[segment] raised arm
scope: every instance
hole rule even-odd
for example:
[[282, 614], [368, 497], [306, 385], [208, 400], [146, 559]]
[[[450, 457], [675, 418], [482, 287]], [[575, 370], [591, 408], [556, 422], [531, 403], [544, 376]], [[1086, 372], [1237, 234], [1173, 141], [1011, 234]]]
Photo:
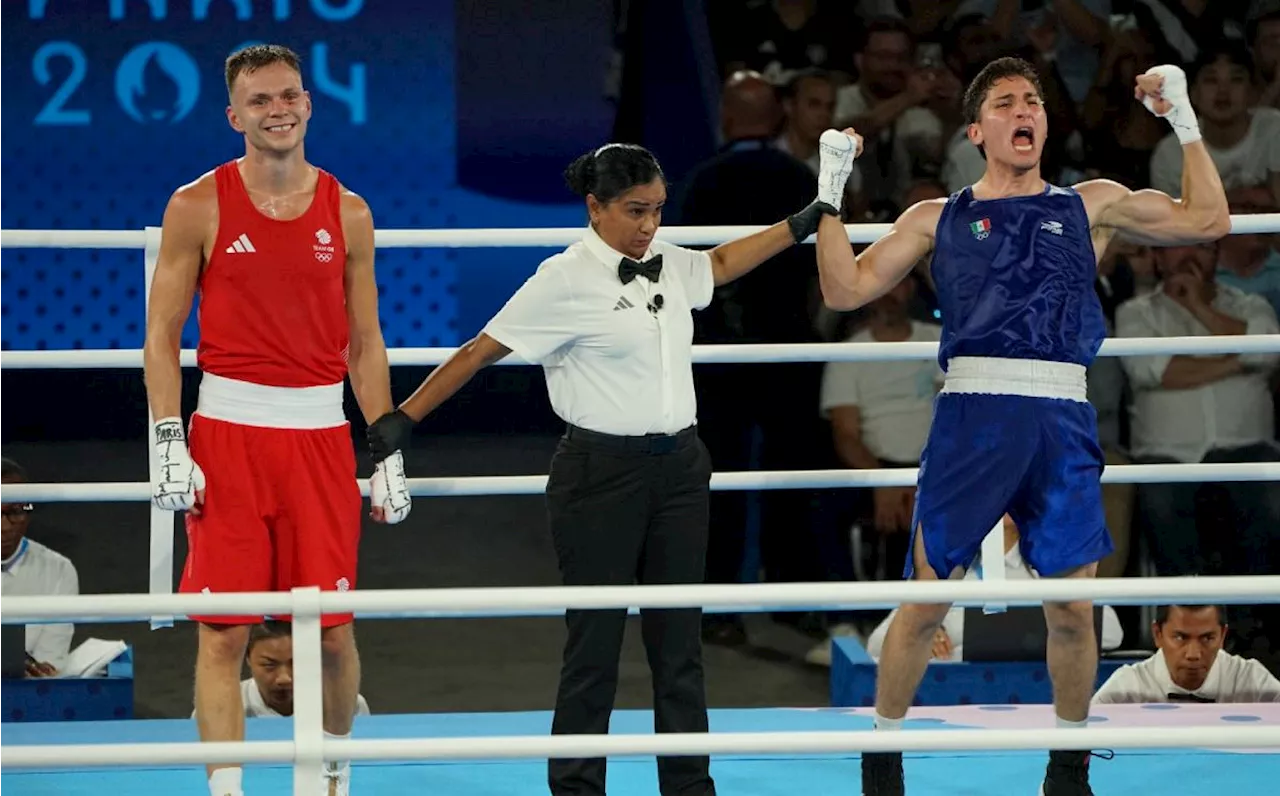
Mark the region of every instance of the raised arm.
[[155, 419], [179, 417], [181, 413], [181, 371], [179, 358], [182, 330], [188, 318], [204, 258], [204, 246], [214, 220], [210, 215], [217, 206], [208, 200], [212, 194], [205, 182], [196, 182], [179, 189], [171, 198], [164, 213], [161, 244], [149, 297], [144, 348], [144, 378], [150, 408]]
[[1094, 227], [1112, 231], [1125, 239], [1150, 245], [1187, 245], [1217, 240], [1230, 232], [1229, 207], [1220, 176], [1200, 136], [1199, 127], [1187, 95], [1185, 75], [1178, 67], [1160, 66], [1137, 78], [1136, 96], [1155, 114], [1167, 119], [1181, 143], [1183, 154], [1182, 199], [1177, 201], [1164, 193], [1153, 190], [1132, 191], [1112, 181], [1097, 180], [1078, 185]]
[[887, 293], [924, 257], [932, 251], [936, 226], [945, 200], [928, 200], [914, 205], [901, 215], [887, 234], [858, 255], [854, 256], [844, 225], [834, 216], [823, 216], [818, 229], [817, 258], [821, 288], [825, 303], [829, 308], [840, 311], [857, 309]]
[[344, 191], [341, 201], [342, 222], [347, 251], [344, 284], [350, 336], [348, 370], [354, 396], [367, 423], [371, 423], [392, 409], [388, 358], [379, 320], [377, 288], [374, 265], [374, 226], [371, 212], [366, 202], [356, 194]]

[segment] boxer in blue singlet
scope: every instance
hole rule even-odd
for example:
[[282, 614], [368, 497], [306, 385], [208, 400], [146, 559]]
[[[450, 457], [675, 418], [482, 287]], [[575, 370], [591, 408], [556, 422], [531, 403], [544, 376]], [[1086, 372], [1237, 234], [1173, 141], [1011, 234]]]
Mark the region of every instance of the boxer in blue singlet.
[[[906, 210], [884, 237], [855, 257], [838, 215], [845, 182], [862, 147], [856, 130], [823, 134], [818, 198], [828, 209], [818, 229], [817, 256], [824, 299], [830, 308], [850, 311], [885, 294], [930, 251], [943, 324], [939, 360], [947, 376], [920, 465], [912, 548], [905, 575], [924, 579], [960, 577], [972, 565], [984, 537], [1007, 511], [1020, 528], [1023, 557], [1044, 577], [1090, 577], [1112, 548], [1099, 494], [1103, 456], [1096, 439], [1096, 414], [1086, 400], [1085, 373], [1105, 335], [1102, 311], [1093, 289], [1097, 260], [1114, 235], [1152, 245], [1181, 245], [1215, 240], [1230, 232], [1230, 219], [1220, 177], [1201, 140], [1181, 68], [1161, 65], [1138, 77], [1134, 96], [1170, 124], [1184, 147], [1182, 201], [1152, 190], [1133, 191], [1112, 181], [1092, 180], [1069, 188], [1047, 184], [1040, 175], [1040, 157], [1048, 132], [1036, 70], [1020, 59], [1004, 58], [991, 63], [974, 78], [964, 97], [968, 139], [981, 150], [988, 164], [983, 178], [946, 199], [922, 202]], [[1084, 727], [1098, 663], [1090, 602], [1046, 603], [1048, 665], [1059, 727]], [[932, 638], [950, 605], [903, 604], [887, 634], [877, 670], [876, 729], [899, 729], [928, 664]], [[1040, 791], [1043, 796], [1090, 796], [1087, 750], [1053, 750]], [[901, 796], [905, 791], [901, 753], [866, 753], [862, 759], [863, 796]]]

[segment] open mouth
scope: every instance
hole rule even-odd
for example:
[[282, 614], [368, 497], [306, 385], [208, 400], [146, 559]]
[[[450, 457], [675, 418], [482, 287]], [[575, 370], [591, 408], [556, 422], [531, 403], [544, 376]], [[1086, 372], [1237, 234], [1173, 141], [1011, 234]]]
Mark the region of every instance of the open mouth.
[[285, 124], [275, 125], [265, 128], [268, 133], [273, 134], [284, 134], [293, 130], [296, 125], [295, 123], [287, 123]]
[[1028, 126], [1016, 128], [1012, 138], [1013, 147], [1016, 152], [1026, 154], [1034, 151], [1035, 144], [1034, 129]]

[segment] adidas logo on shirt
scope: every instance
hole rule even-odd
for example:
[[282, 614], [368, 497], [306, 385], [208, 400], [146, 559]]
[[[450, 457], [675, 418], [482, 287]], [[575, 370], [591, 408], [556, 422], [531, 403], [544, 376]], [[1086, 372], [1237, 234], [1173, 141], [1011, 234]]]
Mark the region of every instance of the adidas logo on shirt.
[[257, 251], [247, 235], [242, 233], [225, 251], [229, 254], [234, 253], [253, 253]]
[[625, 296], [619, 298], [618, 302], [614, 306], [614, 311], [629, 309], [634, 307], [634, 304], [629, 301]]

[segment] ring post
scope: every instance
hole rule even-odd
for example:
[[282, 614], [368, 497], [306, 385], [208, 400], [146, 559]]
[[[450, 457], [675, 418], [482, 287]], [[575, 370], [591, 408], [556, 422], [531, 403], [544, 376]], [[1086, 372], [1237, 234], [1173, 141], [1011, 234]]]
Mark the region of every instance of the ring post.
[[[149, 510], [150, 542], [149, 573], [150, 594], [165, 595], [173, 593], [174, 534], [174, 513], [159, 508], [152, 504]], [[148, 226], [145, 230], [144, 266], [144, 315], [149, 306], [149, 299], [160, 246], [161, 228]], [[153, 417], [148, 403], [148, 420], [147, 424], [149, 475], [150, 483], [156, 483], [159, 465], [156, 455], [156, 443]], [[151, 616], [150, 629], [173, 627], [174, 616], [160, 614]]]
[[292, 636], [294, 656], [294, 714], [293, 719], [295, 752], [294, 785], [293, 793], [297, 796], [316, 796], [322, 781], [324, 761], [321, 642], [321, 619], [320, 588], [312, 586], [294, 588], [292, 592], [294, 605], [292, 620]]

